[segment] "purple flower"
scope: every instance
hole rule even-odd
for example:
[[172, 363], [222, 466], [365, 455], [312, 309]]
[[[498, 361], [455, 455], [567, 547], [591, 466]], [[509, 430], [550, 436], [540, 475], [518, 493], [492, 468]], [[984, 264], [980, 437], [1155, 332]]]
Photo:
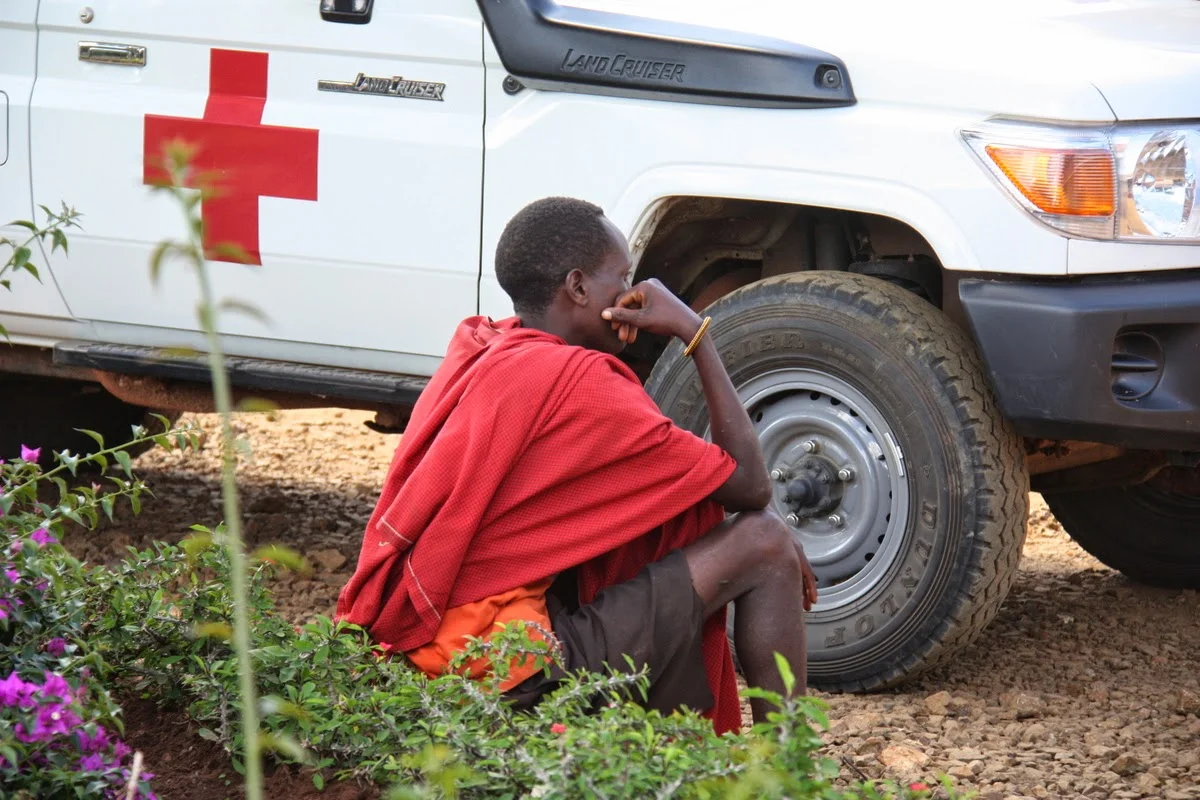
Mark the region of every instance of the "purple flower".
[[9, 614], [6, 608], [0, 607], [0, 620], [4, 620], [8, 618]]
[[20, 574], [17, 570], [13, 569], [6, 569], [4, 574], [9, 582], [15, 584], [19, 582], [20, 578]]
[[118, 741], [113, 748], [113, 753], [118, 763], [130, 754], [131, 752], [130, 748], [122, 741]]
[[102, 756], [94, 753], [82, 757], [79, 763], [79, 771], [101, 771], [105, 770], [106, 766]]
[[30, 539], [39, 545], [44, 545], [57, 542], [57, 539], [46, 529], [44, 527], [36, 529], [30, 536]]
[[60, 637], [55, 637], [46, 642], [44, 646], [45, 651], [54, 657], [58, 658], [63, 656], [66, 651], [66, 640]]
[[27, 462], [36, 462], [40, 457], [41, 448], [30, 448], [23, 444], [21, 446], [21, 459]]
[[47, 581], [41, 581], [34, 586], [35, 590], [39, 592], [45, 592], [49, 585]]
[[18, 724], [18, 739], [27, 742], [46, 740], [69, 733], [81, 723], [81, 719], [65, 706], [55, 704], [40, 707], [37, 714], [33, 731], [29, 733], [24, 733], [25, 738], [22, 738], [23, 727]]
[[15, 555], [21, 551], [23, 546], [21, 541], [18, 539], [10, 544], [10, 552]]
[[77, 732], [79, 740], [79, 748], [81, 752], [92, 754], [97, 753], [108, 748], [110, 742], [108, 733], [104, 727], [97, 725], [97, 731], [95, 735], [89, 735], [83, 728]]
[[62, 676], [49, 672], [45, 672], [46, 679], [41, 689], [45, 695], [59, 698], [60, 700], [69, 701], [72, 697], [72, 691], [66, 680]]
[[32, 697], [37, 688], [36, 684], [29, 683], [21, 679], [14, 670], [8, 677], [0, 682], [0, 705], [7, 706], [18, 705], [22, 707], [31, 707], [36, 704]]

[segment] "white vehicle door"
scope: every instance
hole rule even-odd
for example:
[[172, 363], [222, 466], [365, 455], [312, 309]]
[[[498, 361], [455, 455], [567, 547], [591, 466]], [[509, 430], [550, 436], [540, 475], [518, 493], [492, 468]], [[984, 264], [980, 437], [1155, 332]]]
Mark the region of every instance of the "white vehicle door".
[[[199, 147], [196, 166], [217, 173], [226, 194], [201, 205], [207, 243], [232, 242], [251, 255], [251, 265], [209, 261], [215, 294], [255, 305], [269, 317], [266, 324], [241, 315], [226, 315], [222, 329], [235, 337], [228, 349], [242, 355], [269, 357], [296, 352], [294, 342], [440, 356], [456, 322], [477, 310], [483, 119], [482, 21], [472, 0], [377, 0], [363, 25], [333, 21], [320, 12], [359, 4], [350, 0], [187, 0], [92, 0], [89, 12], [66, 0], [40, 0], [39, 80], [31, 102], [34, 198], [53, 206], [61, 197], [82, 212], [84, 231], [73, 233], [69, 258], [54, 258], [54, 268], [71, 311], [81, 319], [195, 331], [196, 277], [180, 263], [165, 268], [156, 289], [149, 279], [149, 260], [158, 241], [185, 235], [179, 207], [146, 185], [160, 173], [155, 164], [167, 142], [178, 137]], [[168, 335], [98, 324], [106, 339], [141, 344]]]
[[[14, 220], [29, 220], [43, 225], [47, 217], [39, 210], [35, 211], [31, 198], [29, 164], [29, 104], [34, 85], [36, 65], [36, 17], [38, 0], [9, 0], [0, 4], [0, 236], [23, 244], [31, 233], [20, 226], [7, 227]], [[6, 276], [11, 282], [12, 292], [0, 288], [0, 313], [12, 313], [43, 317], [65, 317], [69, 313], [35, 243], [31, 247], [34, 253], [33, 261], [39, 272], [40, 282], [27, 272]], [[14, 332], [37, 328], [29, 319], [19, 322], [9, 319], [4, 324]], [[7, 248], [0, 248], [0, 262], [5, 262], [11, 254]], [[59, 202], [46, 203], [57, 211]]]

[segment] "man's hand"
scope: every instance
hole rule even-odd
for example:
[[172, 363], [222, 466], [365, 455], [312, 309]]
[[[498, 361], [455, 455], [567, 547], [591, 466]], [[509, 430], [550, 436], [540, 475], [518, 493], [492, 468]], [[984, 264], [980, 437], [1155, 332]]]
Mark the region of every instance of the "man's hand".
[[803, 606], [805, 611], [810, 611], [818, 600], [817, 582], [816, 577], [800, 543], [794, 542], [801, 564], [803, 591]]
[[701, 323], [700, 317], [655, 278], [640, 283], [618, 296], [613, 307], [602, 310], [602, 318], [611, 322], [621, 341], [631, 345], [636, 339], [638, 330], [646, 330], [653, 334], [676, 336], [687, 342], [694, 337]]

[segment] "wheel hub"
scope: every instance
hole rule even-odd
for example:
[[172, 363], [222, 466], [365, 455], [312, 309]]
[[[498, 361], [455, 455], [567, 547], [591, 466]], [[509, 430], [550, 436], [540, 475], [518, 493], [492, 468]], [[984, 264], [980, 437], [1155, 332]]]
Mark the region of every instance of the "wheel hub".
[[903, 458], [890, 426], [872, 402], [855, 387], [838, 377], [806, 368], [777, 370], [757, 376], [738, 391], [754, 422], [774, 486], [773, 509], [790, 524], [818, 578], [818, 612], [856, 603], [881, 584], [900, 551], [907, 522], [909, 497]]
[[838, 469], [829, 459], [819, 456], [807, 456], [789, 469], [781, 470], [787, 479], [783, 501], [787, 508], [800, 520], [807, 520], [820, 515], [825, 515], [839, 507], [843, 496], [843, 488], [838, 479]]

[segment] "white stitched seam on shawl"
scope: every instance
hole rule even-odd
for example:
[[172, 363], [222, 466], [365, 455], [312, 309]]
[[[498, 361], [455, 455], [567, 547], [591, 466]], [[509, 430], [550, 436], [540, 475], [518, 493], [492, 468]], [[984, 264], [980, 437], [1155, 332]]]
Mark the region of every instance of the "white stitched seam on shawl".
[[418, 588], [427, 604], [440, 621], [442, 620], [442, 616], [432, 604], [420, 583], [411, 564], [411, 556], [407, 561], [407, 566]]
[[415, 543], [401, 534], [385, 519], [380, 519], [381, 524], [388, 529], [387, 530], [410, 546]]

